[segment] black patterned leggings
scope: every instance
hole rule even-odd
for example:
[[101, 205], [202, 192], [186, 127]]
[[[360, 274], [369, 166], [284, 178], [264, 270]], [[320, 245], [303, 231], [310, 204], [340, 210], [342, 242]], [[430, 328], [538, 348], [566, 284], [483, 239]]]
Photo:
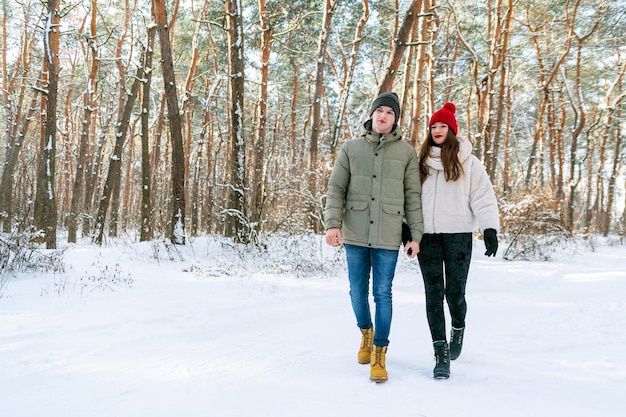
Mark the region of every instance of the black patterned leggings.
[[465, 327], [465, 320], [467, 309], [465, 297], [465, 292], [472, 251], [472, 233], [452, 233], [450, 234], [424, 234], [421, 240], [418, 258], [424, 282], [426, 298], [426, 309], [432, 340], [447, 340], [445, 318], [443, 302], [445, 296], [450, 314], [452, 327], [461, 328]]

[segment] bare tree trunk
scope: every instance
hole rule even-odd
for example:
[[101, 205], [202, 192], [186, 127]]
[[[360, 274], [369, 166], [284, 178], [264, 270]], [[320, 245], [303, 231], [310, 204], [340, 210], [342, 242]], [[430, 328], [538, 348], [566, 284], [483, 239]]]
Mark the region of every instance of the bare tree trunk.
[[[623, 85], [622, 81], [626, 73], [626, 64], [622, 64], [622, 68], [618, 77], [609, 89], [608, 94], [612, 94], [616, 88], [618, 95], [614, 100], [607, 96], [607, 107], [609, 110], [609, 114], [607, 118], [607, 124], [605, 136], [608, 140], [611, 134], [615, 139], [615, 143], [613, 149], [613, 159], [611, 172], [609, 177], [606, 209], [600, 223], [599, 229], [604, 236], [608, 236], [611, 224], [613, 208], [615, 200], [617, 178], [621, 167], [623, 134], [619, 129], [615, 129], [611, 132], [612, 120], [622, 120], [622, 113], [621, 109], [624, 101], [626, 98], [626, 94], [623, 90]], [[604, 154], [605, 144], [603, 141], [602, 154]], [[600, 177], [600, 169], [597, 176]]]
[[316, 62], [315, 87], [312, 103], [312, 119], [311, 123], [312, 127], [309, 147], [308, 176], [309, 192], [311, 196], [311, 200], [309, 203], [309, 222], [315, 232], [318, 232], [321, 226], [315, 214], [318, 210], [314, 202], [317, 194], [317, 174], [318, 144], [322, 122], [321, 111], [321, 103], [324, 92], [324, 69], [326, 52], [328, 47], [328, 43], [332, 19], [338, 0], [324, 0], [324, 7], [322, 19], [322, 27], [319, 35]]
[[192, 226], [194, 235], [201, 228], [212, 233], [212, 227], [214, 223], [214, 209], [216, 205], [214, 200], [215, 180], [215, 167], [213, 153], [215, 136], [214, 133], [214, 120], [209, 104], [215, 101], [214, 94], [221, 82], [217, 76], [215, 80], [212, 84], [208, 79], [205, 82], [206, 89], [204, 102], [205, 102], [202, 127], [198, 143], [198, 153], [194, 176], [196, 177], [193, 192], [195, 194], [194, 201], [198, 205], [197, 209], [192, 211], [192, 216], [195, 215], [199, 218], [192, 219]]
[[412, 91], [413, 73], [414, 75], [413, 66], [417, 64], [415, 61], [415, 57], [417, 50], [416, 46], [418, 45], [419, 27], [419, 19], [416, 19], [414, 26], [411, 31], [411, 35], [409, 41], [410, 47], [405, 61], [402, 79], [402, 90], [399, 95], [403, 98], [400, 107], [400, 111], [401, 115], [409, 116], [402, 118], [401, 126], [410, 126], [411, 121], [410, 112], [406, 111], [410, 103], [413, 103], [413, 99], [411, 95]]
[[509, 49], [510, 31], [513, 8], [513, 0], [507, 0], [507, 9], [501, 14], [497, 13], [503, 21], [497, 37], [498, 41], [494, 46], [498, 53], [497, 65], [500, 76], [498, 82], [498, 95], [492, 99], [495, 101], [494, 115], [495, 119], [494, 128], [492, 134], [492, 146], [490, 156], [486, 161], [486, 169], [493, 182], [495, 182], [497, 172], [497, 164], [499, 159], [500, 145], [504, 120], [509, 109], [506, 103], [508, 84], [507, 57]]
[[83, 95], [83, 110], [82, 123], [79, 141], [79, 151], [70, 206], [70, 211], [67, 218], [68, 224], [68, 243], [76, 243], [79, 211], [83, 208], [85, 187], [85, 170], [87, 167], [87, 154], [89, 147], [89, 133], [91, 129], [92, 114], [96, 106], [97, 84], [97, 80], [99, 64], [98, 53], [96, 46], [96, 35], [97, 37], [96, 24], [97, 0], [92, 0], [91, 5], [91, 12], [90, 31], [88, 39], [88, 43], [91, 54], [91, 61], [90, 72], [87, 81], [87, 88]]
[[585, 181], [587, 185], [586, 190], [585, 202], [583, 208], [583, 233], [591, 233], [591, 224], [594, 214], [594, 209], [592, 206], [594, 187], [593, 188], [594, 158], [591, 156], [595, 153], [596, 143], [596, 138], [590, 137], [586, 144], [586, 177]]
[[[621, 156], [623, 140], [623, 136], [617, 132], [614, 133], [615, 138], [615, 142], [613, 154], [613, 159], [611, 173], [609, 179], [608, 187], [607, 204], [606, 217], [603, 223], [601, 231], [604, 236], [608, 236], [611, 228], [613, 209], [616, 199], [616, 190], [617, 180], [619, 176], [619, 172], [621, 167]], [[622, 118], [618, 116], [618, 120]]]
[[[581, 71], [583, 64], [583, 45], [600, 26], [600, 21], [598, 17], [595, 23], [587, 33], [583, 35], [579, 35], [574, 31], [574, 35], [577, 41], [575, 72], [574, 91], [568, 90], [571, 105], [574, 116], [574, 121], [572, 129], [572, 136], [570, 141], [569, 164], [569, 172], [568, 177], [569, 187], [566, 199], [566, 205], [564, 208], [564, 221], [570, 231], [574, 233], [576, 191], [581, 179], [581, 174], [576, 178], [576, 169], [579, 164], [578, 151], [578, 141], [586, 125], [587, 119], [583, 85], [583, 77]], [[599, 17], [603, 13], [598, 13]]]
[[243, 21], [241, 0], [226, 0], [227, 22], [229, 73], [229, 95], [230, 117], [229, 136], [230, 142], [229, 146], [230, 150], [228, 161], [231, 185], [229, 192], [229, 200], [226, 215], [226, 223], [225, 236], [234, 238], [236, 242], [249, 243], [248, 223], [246, 225], [245, 202], [245, 156], [243, 115], [244, 111], [244, 67]]
[[[126, 91], [125, 80], [126, 67], [125, 69], [122, 58], [124, 45], [131, 21], [132, 12], [129, 0], [125, 0], [124, 21], [117, 41], [115, 50], [116, 64], [119, 76], [119, 94], [117, 112], [117, 117], [114, 149], [110, 157], [107, 176], [98, 205], [94, 226], [93, 243], [102, 244], [105, 224], [113, 193], [120, 188], [115, 183], [120, 181], [122, 156], [125, 138], [129, 125], [130, 117], [137, 95], [140, 80], [143, 74], [143, 68], [137, 68], [137, 75], [132, 84], [130, 92]], [[103, 146], [106, 132], [104, 130], [101, 135], [102, 142], [98, 145]]]
[[[120, 183], [122, 157], [125, 139], [130, 123], [130, 118], [132, 111], [138, 92], [140, 81], [144, 75], [143, 68], [138, 68], [132, 86], [117, 122], [114, 149], [110, 158], [108, 172], [101, 199], [100, 198], [95, 224], [94, 239], [94, 243], [102, 244], [103, 240], [104, 227], [113, 191], [120, 189], [116, 183]], [[123, 79], [122, 81], [122, 90], [123, 88]]]
[[14, 133], [10, 134], [9, 140], [11, 144], [7, 146], [4, 167], [0, 184], [0, 212], [4, 213], [3, 217], [0, 221], [1, 231], [9, 232], [11, 229], [13, 204], [12, 200], [14, 187], [14, 179], [15, 171], [18, 159], [23, 146], [23, 142], [28, 132], [30, 126], [30, 122], [35, 118], [38, 111], [37, 102], [40, 95], [34, 94], [26, 114], [22, 121], [20, 129], [12, 129]]
[[351, 50], [349, 55], [350, 59], [348, 64], [344, 72], [344, 79], [341, 88], [341, 93], [339, 105], [336, 117], [332, 127], [332, 135], [331, 150], [329, 158], [331, 162], [334, 162], [340, 138], [340, 133], [343, 129], [346, 110], [352, 84], [354, 80], [354, 75], [358, 60], [358, 54], [364, 30], [370, 16], [369, 5], [369, 0], [362, 0], [363, 6], [363, 10], [357, 26], [355, 30]]
[[56, 148], [57, 95], [58, 85], [59, 63], [60, 15], [58, 8], [60, 0], [47, 0], [47, 17], [45, 22], [44, 45], [44, 73], [47, 73], [47, 91], [44, 97], [45, 113], [42, 117], [42, 133], [38, 163], [37, 186], [34, 214], [35, 226], [43, 231], [47, 249], [55, 249], [57, 244], [56, 232], [57, 228], [57, 212], [55, 190]]
[[[623, 206], [624, 208], [621, 216], [620, 227], [621, 225], [620, 229], [623, 237], [624, 231], [626, 231], [626, 192], [624, 198], [624, 204]], [[624, 181], [623, 187], [626, 188], [626, 178]]]
[[[118, 227], [120, 203], [120, 199], [122, 176], [122, 165], [120, 162], [120, 166], [118, 176], [113, 183], [113, 188], [111, 194], [109, 206], [110, 211], [108, 233], [108, 237], [114, 238], [118, 236]], [[132, 158], [132, 153], [131, 155], [130, 150], [127, 154], [126, 161]], [[122, 149], [122, 154], [124, 154], [124, 150]], [[131, 137], [133, 135], [128, 135]]]
[[404, 54], [404, 52], [408, 45], [412, 30], [419, 15], [419, 11], [423, 0], [413, 0], [409, 6], [402, 24], [398, 32], [397, 38], [395, 40], [394, 47], [387, 64], [384, 75], [378, 88], [378, 94], [393, 90], [394, 81]]
[[261, 35], [260, 76], [257, 131], [253, 148], [253, 175], [254, 181], [250, 182], [251, 191], [250, 214], [250, 218], [251, 226], [258, 234], [262, 228], [261, 222], [261, 218], [265, 201], [265, 193], [266, 173], [264, 169], [267, 128], [267, 109], [268, 93], [269, 71], [269, 64], [272, 42], [272, 33], [269, 22], [268, 13], [266, 6], [266, 0], [258, 0]]
[[[103, 168], [102, 165], [104, 150], [106, 146], [107, 133], [114, 117], [113, 104], [109, 103], [107, 107], [106, 114], [103, 124], [100, 129], [93, 152], [90, 163], [90, 169], [85, 191], [85, 213], [92, 213], [93, 208], [96, 204], [95, 197], [100, 190], [98, 188], [101, 172]], [[88, 222], [85, 218], [82, 223], [83, 236], [90, 235], [92, 226], [96, 223], [91, 215]]]
[[167, 103], [172, 149], [172, 194], [173, 202], [171, 222], [171, 239], [174, 244], [185, 245], [185, 160], [182, 133], [182, 126], [178, 103], [176, 84], [168, 24], [165, 7], [164, 0], [154, 0], [154, 10], [161, 49], [161, 55], [165, 94]]
[[148, 28], [148, 33], [144, 56], [143, 64], [145, 75], [142, 88], [141, 119], [141, 181], [142, 191], [141, 214], [140, 241], [149, 241], [153, 236], [153, 226], [152, 193], [151, 180], [152, 174], [149, 149], [149, 114], [150, 108], [153, 52], [156, 34], [156, 26], [151, 24]]
[[204, 0], [201, 7], [199, 15], [194, 11], [192, 15], [196, 23], [191, 42], [191, 60], [184, 86], [184, 95], [182, 104], [181, 113], [184, 117], [185, 135], [186, 139], [185, 154], [190, 156], [185, 160], [186, 164], [185, 171], [190, 173], [193, 172], [190, 183], [188, 184], [190, 197], [191, 235], [196, 236], [198, 232], [198, 212], [200, 208], [199, 196], [200, 167], [202, 162], [203, 142], [197, 142], [197, 156], [192, 171], [190, 166], [193, 155], [192, 151], [194, 142], [193, 135], [193, 121], [191, 103], [191, 98], [194, 93], [195, 82], [198, 69], [199, 53], [200, 53], [199, 42], [200, 35], [204, 29], [204, 22], [201, 17], [203, 16], [207, 8], [209, 1]]
[[[502, 188], [502, 195], [506, 201], [512, 193], [512, 180], [511, 176], [512, 172], [511, 165], [511, 156], [512, 150], [510, 145], [511, 141], [511, 112], [507, 111], [505, 124], [506, 128], [504, 137], [503, 152]], [[509, 87], [506, 91], [506, 98], [504, 103], [507, 109], [511, 109], [511, 97], [513, 88]]]
[[432, 65], [432, 58], [431, 49], [433, 17], [430, 10], [431, 4], [431, 0], [423, 0], [421, 7], [421, 14], [426, 17], [418, 21], [419, 34], [418, 37], [418, 45], [416, 53], [416, 64], [415, 73], [413, 79], [413, 105], [411, 111], [411, 119], [409, 131], [411, 145], [416, 149], [419, 143], [420, 131], [423, 125], [422, 122], [424, 115], [424, 91], [428, 89], [427, 79]]
[[[21, 54], [24, 67], [16, 65], [12, 73], [7, 75], [6, 60], [6, 48], [2, 48], [2, 92], [5, 117], [5, 157], [0, 184], [0, 230], [9, 232], [11, 228], [13, 213], [14, 177], [19, 157], [32, 120], [34, 120], [39, 110], [38, 105], [40, 94], [33, 94], [24, 115], [23, 105], [29, 85], [23, 81], [17, 90], [16, 85], [17, 79], [26, 80], [30, 71], [30, 59], [26, 59], [30, 52], [33, 41], [34, 31], [29, 39], [25, 29], [23, 36]], [[43, 73], [39, 73], [34, 90], [43, 91]], [[6, 43], [6, 22], [3, 22], [3, 35]]]
[[[156, 115], [156, 123], [154, 128], [151, 158], [152, 177], [151, 180], [151, 188], [154, 198], [162, 193], [158, 186], [162, 173], [161, 164], [163, 160], [163, 154], [165, 147], [162, 143], [163, 129], [165, 109], [166, 104], [164, 95], [161, 95], [159, 104], [159, 108]], [[155, 209], [159, 206], [155, 205]]]
[[572, 131], [569, 156], [569, 187], [565, 211], [565, 223], [570, 231], [574, 231], [575, 196], [576, 190], [581, 178], [575, 179], [578, 160], [577, 156], [578, 148], [578, 140], [586, 124], [586, 113], [583, 101], [583, 96], [581, 70], [581, 63], [582, 43], [579, 38], [578, 44], [577, 53], [575, 85], [575, 92], [570, 92], [570, 100], [574, 117], [574, 125]]
[[[525, 184], [527, 188], [531, 187], [532, 181], [536, 176], [533, 171], [535, 160], [539, 151], [539, 185], [543, 187], [543, 169], [541, 169], [543, 157], [542, 148], [546, 133], [545, 129], [548, 122], [544, 119], [549, 117], [551, 108], [556, 105], [551, 96], [551, 89], [562, 66], [569, 55], [573, 41], [574, 27], [576, 20], [578, 6], [582, 0], [575, 0], [572, 6], [573, 10], [573, 15], [566, 7], [564, 19], [567, 26], [567, 33], [564, 48], [560, 53], [558, 58], [555, 63], [550, 59], [551, 64], [549, 70], [544, 63], [544, 59], [547, 60], [543, 55], [537, 33], [531, 25], [531, 22], [525, 22], [532, 34], [531, 38], [535, 47], [539, 61], [540, 71], [540, 82], [543, 93], [541, 97], [537, 119], [537, 128], [535, 132], [535, 137], [527, 171]], [[557, 45], [548, 45], [552, 47]]]
[[298, 153], [297, 130], [297, 97], [299, 89], [298, 87], [299, 83], [299, 70], [298, 65], [292, 64], [293, 74], [292, 87], [292, 94], [290, 106], [290, 125], [291, 157], [292, 172], [296, 170], [299, 152]]

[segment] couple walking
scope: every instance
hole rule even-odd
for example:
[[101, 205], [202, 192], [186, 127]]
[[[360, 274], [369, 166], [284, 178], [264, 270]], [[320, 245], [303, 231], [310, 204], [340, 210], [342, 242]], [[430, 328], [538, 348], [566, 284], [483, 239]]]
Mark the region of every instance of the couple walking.
[[[498, 245], [499, 216], [496, 198], [489, 178], [482, 164], [472, 153], [472, 144], [467, 140], [457, 136], [458, 129], [454, 104], [447, 103], [430, 117], [428, 135], [421, 147], [419, 159], [414, 148], [402, 139], [399, 125], [400, 105], [396, 93], [388, 92], [380, 95], [374, 100], [360, 136], [345, 143], [337, 157], [329, 182], [325, 209], [326, 243], [332, 246], [345, 245], [351, 303], [362, 338], [357, 357], [359, 364], [370, 364], [370, 380], [377, 382], [387, 381], [386, 357], [392, 316], [392, 285], [401, 241], [408, 258], [418, 257], [426, 293], [426, 311], [435, 354], [434, 378], [449, 378], [451, 361], [460, 356], [465, 328], [466, 305], [465, 291], [472, 250], [472, 233], [478, 226], [483, 234], [487, 256], [495, 256]], [[444, 297], [447, 302], [451, 319], [451, 331], [448, 345], [444, 309]], [[370, 273], [372, 280], [372, 291], [375, 307], [373, 322], [369, 301]]]

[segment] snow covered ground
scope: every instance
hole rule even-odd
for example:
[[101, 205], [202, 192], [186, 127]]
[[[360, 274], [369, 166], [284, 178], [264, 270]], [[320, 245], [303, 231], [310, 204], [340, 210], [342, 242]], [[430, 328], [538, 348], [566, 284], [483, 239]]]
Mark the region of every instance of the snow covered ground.
[[380, 385], [369, 381], [369, 366], [357, 364], [356, 357], [360, 336], [350, 307], [343, 252], [324, 246], [319, 238], [302, 239], [300, 246], [289, 240], [271, 242], [268, 254], [249, 252], [213, 238], [202, 238], [176, 249], [161, 243], [118, 243], [103, 247], [86, 244], [68, 246], [64, 254], [65, 271], [22, 274], [8, 282], [0, 299], [0, 417], [241, 417], [374, 416], [405, 417], [624, 416], [626, 412], [626, 247], [601, 245], [594, 251], [585, 248], [552, 262], [506, 262], [500, 256], [486, 259], [482, 243], [477, 241], [468, 286], [468, 319], [463, 355], [452, 364], [450, 380], [432, 379], [433, 353], [425, 315], [423, 287], [417, 261], [401, 257], [394, 283], [394, 314], [387, 363], [389, 382]]

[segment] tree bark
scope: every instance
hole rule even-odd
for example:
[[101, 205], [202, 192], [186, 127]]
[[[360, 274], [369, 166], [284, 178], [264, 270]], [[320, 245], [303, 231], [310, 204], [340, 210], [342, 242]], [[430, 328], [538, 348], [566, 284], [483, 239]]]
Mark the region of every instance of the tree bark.
[[156, 25], [152, 24], [148, 26], [148, 33], [144, 56], [143, 65], [145, 74], [142, 89], [141, 118], [141, 185], [142, 189], [141, 212], [140, 241], [149, 241], [153, 236], [153, 228], [152, 189], [151, 184], [152, 172], [150, 160], [149, 145], [149, 127], [151, 83], [153, 70], [152, 66], [153, 52], [156, 34]]
[[43, 102], [45, 106], [42, 122], [40, 149], [38, 161], [37, 187], [34, 214], [35, 227], [43, 231], [47, 249], [56, 249], [57, 243], [56, 231], [57, 227], [57, 213], [55, 189], [56, 149], [57, 96], [58, 90], [59, 61], [60, 17], [58, 9], [60, 0], [47, 0], [47, 16], [45, 22], [44, 45], [44, 71], [47, 75], [47, 90]]
[[230, 151], [228, 161], [231, 185], [229, 192], [228, 206], [226, 210], [226, 225], [225, 236], [234, 238], [236, 242], [249, 243], [249, 234], [247, 230], [250, 225], [246, 223], [245, 204], [245, 171], [244, 122], [244, 71], [245, 65], [244, 54], [242, 5], [240, 0], [226, 0], [227, 22], [229, 73], [229, 98], [230, 114], [229, 137], [230, 142], [229, 147]]
[[377, 95], [392, 90], [397, 72], [408, 44], [412, 30], [419, 15], [418, 11], [420, 10], [423, 0], [413, 0], [409, 6], [404, 19], [394, 43], [394, 47], [387, 64], [384, 75], [379, 85]]
[[90, 13], [91, 17], [90, 24], [90, 29], [88, 39], [88, 49], [91, 54], [91, 62], [86, 91], [83, 92], [83, 111], [79, 143], [79, 150], [70, 206], [70, 210], [67, 217], [68, 237], [68, 243], [76, 243], [79, 212], [84, 208], [85, 178], [85, 171], [87, 167], [87, 155], [89, 147], [89, 133], [91, 130], [92, 115], [96, 107], [97, 85], [97, 81], [99, 65], [98, 52], [96, 45], [96, 39], [97, 33], [96, 28], [97, 0], [92, 0]]
[[126, 101], [118, 118], [116, 129], [114, 149], [110, 158], [108, 172], [101, 199], [100, 198], [95, 224], [94, 239], [94, 243], [98, 244], [102, 244], [103, 240], [104, 227], [106, 220], [107, 213], [114, 190], [119, 190], [117, 183], [120, 183], [122, 157], [125, 139], [130, 123], [130, 117], [137, 97], [140, 81], [144, 75], [143, 68], [138, 68], [130, 92], [128, 93]]
[[164, 87], [167, 105], [172, 147], [172, 196], [173, 202], [171, 222], [171, 243], [185, 245], [185, 159], [182, 134], [182, 126], [179, 108], [171, 45], [164, 0], [153, 0], [157, 28], [160, 44]]
[[428, 78], [427, 74], [431, 74], [432, 60], [432, 36], [433, 16], [431, 10], [431, 0], [424, 0], [421, 4], [421, 14], [425, 16], [419, 23], [419, 30], [418, 45], [416, 55], [416, 60], [415, 73], [413, 79], [413, 105], [411, 111], [411, 120], [409, 132], [410, 143], [413, 147], [417, 148], [420, 136], [420, 130], [426, 122], [424, 119], [424, 97], [425, 93], [428, 89]]
[[334, 162], [340, 139], [340, 132], [344, 130], [345, 122], [344, 120], [348, 101], [352, 84], [354, 80], [354, 75], [358, 60], [358, 54], [364, 30], [370, 16], [369, 5], [369, 0], [362, 0], [363, 10], [357, 26], [355, 30], [351, 50], [349, 55], [350, 59], [344, 72], [345, 76], [341, 88], [340, 100], [337, 113], [332, 128], [332, 132], [331, 151], [329, 159]]
[[324, 0], [324, 7], [322, 19], [322, 27], [318, 39], [318, 46], [316, 58], [315, 88], [312, 100], [312, 109], [311, 134], [309, 147], [308, 172], [308, 181], [310, 197], [309, 208], [309, 222], [315, 232], [319, 232], [321, 225], [316, 214], [318, 210], [316, 203], [317, 187], [318, 145], [322, 123], [321, 110], [321, 103], [324, 93], [324, 66], [332, 19], [338, 0]]
[[[193, 130], [192, 99], [200, 57], [199, 39], [204, 27], [204, 23], [194, 10], [192, 15], [196, 22], [194, 31], [191, 42], [191, 60], [184, 86], [184, 95], [181, 108], [184, 121], [186, 143], [185, 148], [185, 154], [190, 156], [186, 160], [185, 172], [192, 173], [191, 160], [193, 158], [194, 140]], [[195, 163], [193, 163], [193, 173], [189, 184], [191, 225], [191, 235], [196, 236], [198, 232], [198, 213], [201, 204], [199, 191], [200, 169], [202, 162], [203, 150], [202, 152], [203, 144], [201, 141], [195, 141], [197, 152]], [[199, 16], [202, 17], [207, 9], [209, 0], [203, 0]]]
[[2, 102], [5, 118], [5, 145], [5, 158], [0, 185], [0, 229], [7, 232], [11, 231], [13, 204], [14, 178], [16, 166], [31, 121], [37, 113], [38, 94], [33, 94], [30, 103], [23, 114], [23, 106], [29, 87], [37, 91], [44, 91], [43, 74], [39, 74], [35, 87], [30, 87], [29, 81], [30, 76], [32, 47], [38, 32], [28, 29], [40, 25], [42, 21], [31, 22], [28, 8], [22, 4], [23, 20], [24, 24], [20, 37], [20, 52], [11, 71], [8, 67], [7, 46], [10, 34], [7, 28], [9, 14], [6, 10], [2, 15], [2, 41], [0, 69], [2, 76]]
[[269, 22], [268, 13], [266, 6], [266, 0], [258, 0], [260, 21], [261, 39], [259, 100], [258, 101], [258, 119], [256, 135], [253, 150], [253, 177], [255, 180], [251, 182], [250, 220], [252, 229], [258, 234], [261, 229], [261, 219], [265, 198], [265, 192], [266, 174], [264, 168], [267, 131], [267, 113], [269, 70], [269, 63], [272, 44], [272, 33]]

